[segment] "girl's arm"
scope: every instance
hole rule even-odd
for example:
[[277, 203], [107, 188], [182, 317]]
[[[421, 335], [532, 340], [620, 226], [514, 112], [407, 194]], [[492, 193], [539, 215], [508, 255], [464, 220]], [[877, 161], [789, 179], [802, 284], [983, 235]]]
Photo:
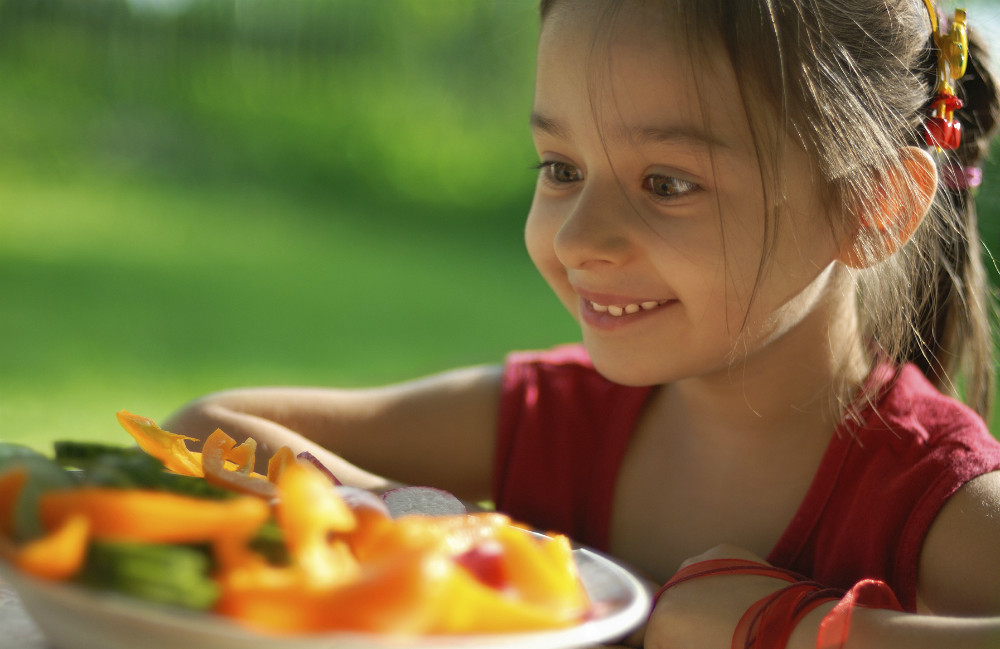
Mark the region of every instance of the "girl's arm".
[[[923, 614], [911, 614], [879, 609], [869, 609], [859, 608], [853, 613], [850, 634], [842, 649], [994, 649], [1000, 645], [1000, 617], [945, 617]], [[787, 649], [815, 649], [817, 631], [822, 617], [833, 605], [826, 605], [818, 609], [805, 618], [790, 639]]]
[[384, 387], [355, 390], [312, 388], [258, 388], [233, 390], [209, 395], [187, 405], [164, 422], [164, 429], [202, 439], [218, 427], [238, 440], [254, 437], [263, 461], [281, 446], [290, 446], [294, 452], [310, 451], [345, 483], [382, 490], [398, 483], [438, 486], [468, 500], [480, 500], [489, 496], [501, 370], [497, 365], [455, 370], [404, 383]]
[[[1000, 471], [976, 478], [961, 489], [945, 505], [927, 534], [921, 556], [918, 587], [920, 614], [908, 614], [888, 610], [856, 608], [845, 649], [873, 649], [906, 647], [912, 649], [994, 649], [1000, 645]], [[785, 586], [786, 582], [766, 576], [710, 576], [682, 583], [663, 594], [651, 617], [645, 633], [645, 647], [653, 648], [689, 646], [728, 649], [740, 617], [755, 602]], [[820, 621], [834, 606], [826, 603], [804, 618], [791, 635], [787, 649], [814, 649]], [[721, 546], [699, 556], [692, 561], [725, 558], [745, 559], [765, 563], [761, 558], [739, 548]]]
[[946, 502], [929, 530], [922, 549], [919, 569], [918, 606], [939, 615], [1000, 615], [1000, 471], [978, 477], [968, 483]]

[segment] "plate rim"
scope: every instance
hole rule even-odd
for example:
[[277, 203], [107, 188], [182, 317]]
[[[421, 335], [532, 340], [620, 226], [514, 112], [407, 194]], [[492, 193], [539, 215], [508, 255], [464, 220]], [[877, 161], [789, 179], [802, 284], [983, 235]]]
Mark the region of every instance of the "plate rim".
[[597, 550], [574, 544], [573, 554], [579, 570], [582, 558], [597, 566], [600, 571], [619, 580], [628, 596], [623, 606], [606, 617], [585, 620], [573, 626], [560, 629], [519, 631], [510, 633], [435, 635], [425, 635], [398, 637], [361, 632], [333, 631], [306, 634], [270, 635], [255, 631], [227, 617], [208, 611], [196, 611], [170, 607], [112, 592], [95, 590], [72, 582], [50, 581], [21, 572], [0, 558], [0, 578], [10, 586], [18, 597], [25, 613], [45, 635], [45, 626], [25, 603], [22, 590], [31, 589], [30, 601], [40, 597], [54, 597], [64, 606], [111, 606], [110, 614], [125, 616], [136, 621], [173, 627], [182, 626], [186, 632], [204, 636], [206, 641], [212, 637], [257, 642], [272, 642], [279, 646], [284, 643], [292, 643], [305, 649], [326, 647], [333, 649], [339, 645], [377, 648], [416, 649], [482, 647], [494, 649], [536, 646], [540, 647], [567, 648], [587, 645], [623, 637], [647, 618], [651, 599], [649, 590], [637, 576], [619, 562]]

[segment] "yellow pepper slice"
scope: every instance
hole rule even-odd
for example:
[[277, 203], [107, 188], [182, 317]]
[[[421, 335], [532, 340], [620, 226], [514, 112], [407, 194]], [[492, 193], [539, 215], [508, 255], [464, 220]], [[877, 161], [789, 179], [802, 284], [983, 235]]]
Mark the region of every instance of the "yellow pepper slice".
[[[250, 438], [240, 446], [236, 446], [236, 441], [220, 429], [216, 429], [204, 442], [201, 454], [202, 473], [208, 482], [236, 491], [265, 498], [273, 498], [276, 494], [275, 485], [262, 475], [252, 472], [256, 442]], [[234, 469], [227, 468], [230, 461], [237, 465]]]
[[332, 585], [346, 582], [355, 577], [359, 570], [358, 563], [347, 544], [340, 540], [331, 540], [334, 534], [355, 530], [357, 523], [354, 513], [337, 493], [327, 477], [310, 465], [300, 462], [293, 462], [285, 467], [278, 482], [279, 499], [276, 508], [276, 519], [283, 532], [286, 545], [295, 564], [304, 570], [313, 585]]
[[119, 422], [145, 452], [160, 460], [168, 470], [184, 475], [203, 477], [201, 454], [191, 451], [186, 445], [185, 440], [198, 441], [193, 438], [164, 431], [152, 420], [121, 410], [116, 416]]
[[586, 595], [579, 582], [569, 542], [564, 536], [538, 538], [516, 527], [508, 526], [497, 529], [497, 537], [503, 547], [502, 558], [506, 568], [505, 572], [513, 587], [524, 601], [552, 610], [569, 611], [579, 616], [588, 606]]
[[283, 446], [278, 451], [273, 454], [268, 463], [267, 475], [267, 479], [274, 483], [278, 482], [282, 473], [288, 466], [296, 461], [295, 455], [289, 447]]
[[447, 589], [447, 600], [439, 611], [439, 616], [428, 632], [444, 634], [471, 633], [505, 633], [529, 630], [557, 629], [567, 627], [579, 622], [583, 611], [577, 607], [567, 608], [554, 608], [527, 601], [485, 585], [463, 570], [455, 570], [450, 577]]

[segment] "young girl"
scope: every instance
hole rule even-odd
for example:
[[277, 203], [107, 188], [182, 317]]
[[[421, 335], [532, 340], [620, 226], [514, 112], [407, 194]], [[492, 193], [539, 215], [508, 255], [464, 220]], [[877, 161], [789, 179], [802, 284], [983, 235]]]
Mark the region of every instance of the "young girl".
[[[216, 393], [191, 404], [165, 424], [174, 431], [203, 437], [217, 426], [236, 436], [254, 436], [264, 452], [282, 445], [314, 452], [345, 480], [378, 489], [392, 481], [436, 485], [470, 500], [491, 499], [512, 517], [610, 552], [664, 588], [647, 625], [628, 641], [652, 647], [723, 647], [755, 640], [759, 646], [848, 647], [997, 647], [1000, 640], [1000, 447], [983, 425], [991, 391], [986, 294], [971, 193], [997, 117], [997, 92], [974, 39], [964, 53], [960, 13], [953, 29], [923, 0], [545, 0], [531, 125], [540, 158], [538, 184], [526, 227], [526, 244], [534, 263], [581, 328], [583, 343], [543, 352], [512, 354], [501, 367], [475, 367], [374, 390], [264, 389]], [[948, 397], [961, 384], [968, 406]]]

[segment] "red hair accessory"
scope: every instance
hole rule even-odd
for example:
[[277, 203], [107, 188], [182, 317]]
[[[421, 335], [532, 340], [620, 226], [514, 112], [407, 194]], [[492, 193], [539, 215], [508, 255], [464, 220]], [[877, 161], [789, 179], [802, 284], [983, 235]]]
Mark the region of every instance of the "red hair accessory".
[[930, 146], [935, 146], [939, 149], [955, 150], [959, 147], [961, 140], [961, 124], [953, 115], [954, 111], [962, 107], [963, 102], [954, 95], [946, 92], [938, 92], [931, 105], [932, 115], [925, 120], [925, 142]]
[[959, 79], [964, 76], [968, 60], [968, 40], [966, 22], [966, 13], [964, 9], [956, 9], [953, 21], [948, 32], [938, 32], [938, 17], [931, 0], [924, 0], [931, 21], [933, 38], [937, 53], [938, 64], [934, 98], [929, 106], [933, 114], [925, 120], [924, 140], [928, 145], [937, 147], [938, 151], [957, 149], [961, 141], [961, 124], [954, 116], [954, 112], [962, 107], [962, 102], [955, 94], [951, 81]]

